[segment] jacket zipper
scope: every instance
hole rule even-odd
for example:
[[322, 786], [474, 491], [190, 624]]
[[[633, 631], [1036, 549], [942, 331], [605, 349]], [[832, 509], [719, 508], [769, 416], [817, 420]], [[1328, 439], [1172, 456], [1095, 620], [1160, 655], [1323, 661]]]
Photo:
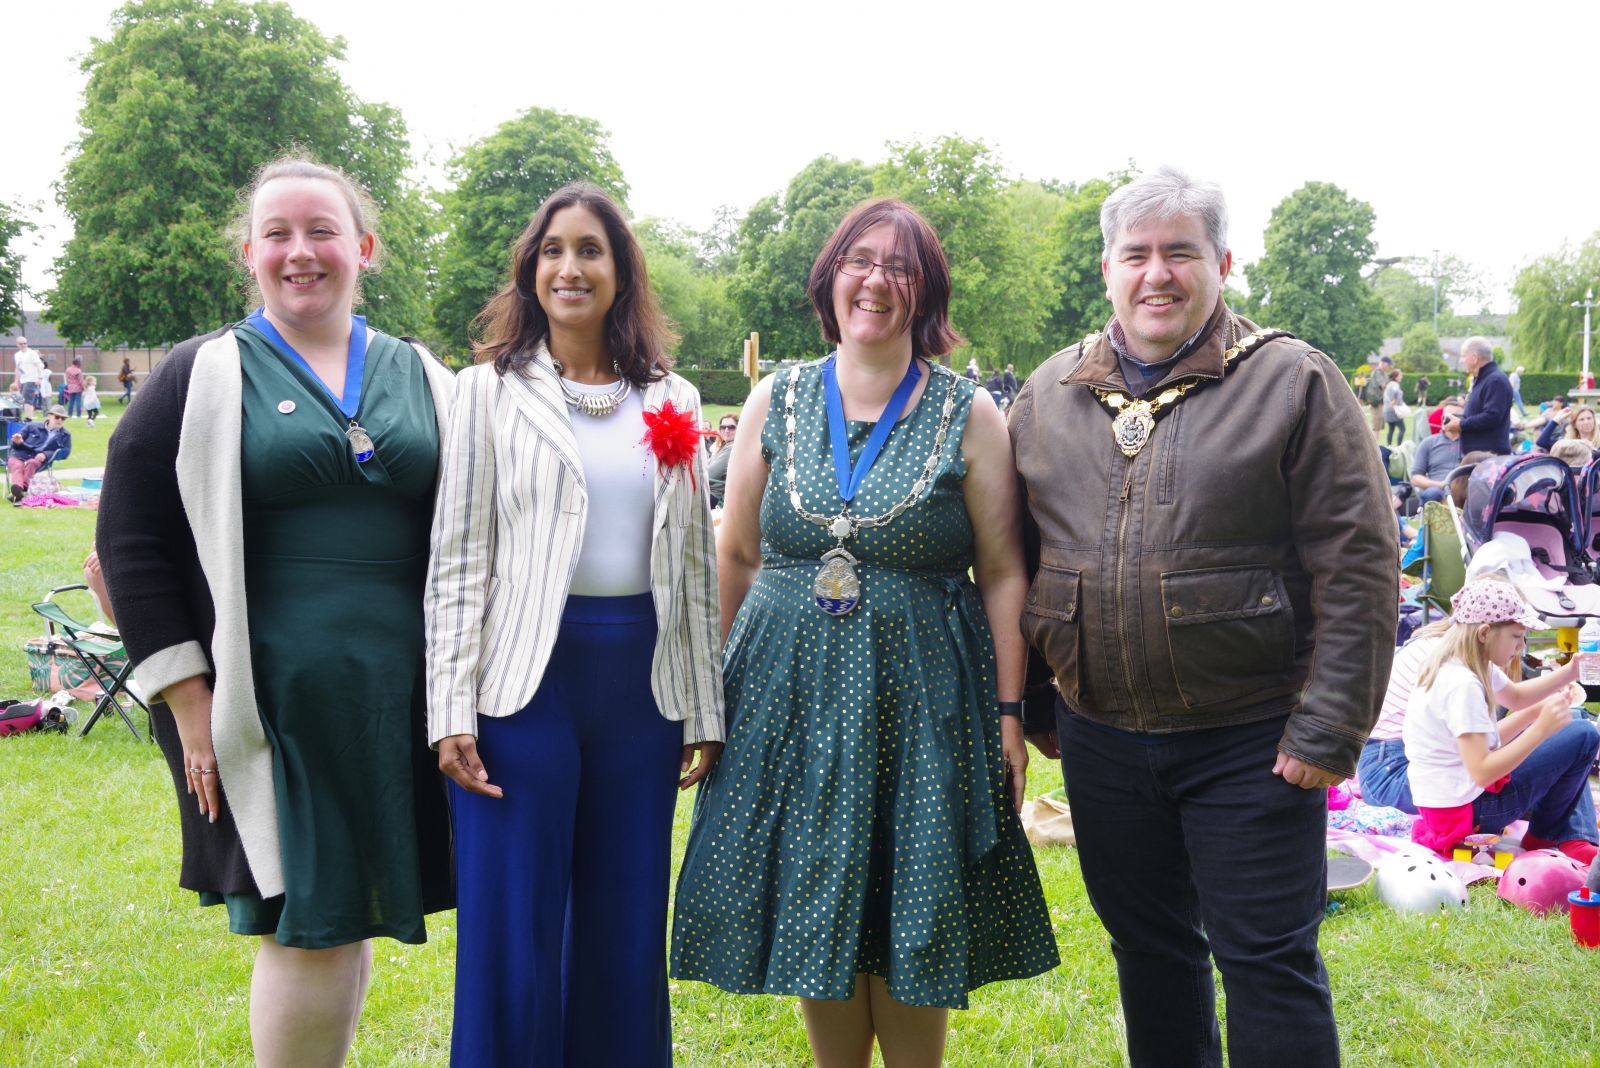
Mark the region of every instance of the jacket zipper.
[[1120, 507], [1117, 560], [1114, 572], [1116, 584], [1117, 626], [1125, 684], [1133, 710], [1136, 725], [1143, 728], [1144, 718], [1134, 688], [1130, 654], [1131, 646], [1126, 624], [1127, 617], [1124, 600], [1124, 572], [1126, 560], [1126, 539], [1129, 516], [1131, 490], [1136, 460], [1129, 457], [1125, 478], [1119, 499]]

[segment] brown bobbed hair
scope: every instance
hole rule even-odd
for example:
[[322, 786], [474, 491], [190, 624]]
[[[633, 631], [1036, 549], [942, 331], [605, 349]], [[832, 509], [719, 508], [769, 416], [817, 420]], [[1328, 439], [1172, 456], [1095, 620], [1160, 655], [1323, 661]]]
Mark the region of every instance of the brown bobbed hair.
[[643, 252], [615, 201], [597, 185], [575, 181], [555, 191], [544, 200], [512, 247], [510, 279], [473, 320], [482, 337], [473, 344], [476, 363], [493, 362], [498, 375], [519, 371], [532, 360], [535, 348], [549, 337], [549, 319], [536, 297], [534, 282], [539, 249], [555, 213], [570, 207], [583, 207], [602, 221], [616, 269], [616, 295], [606, 317], [606, 347], [622, 377], [639, 387], [664, 377], [673, 365], [666, 348], [677, 339], [649, 284]]
[[965, 342], [948, 321], [948, 308], [951, 286], [948, 264], [937, 235], [928, 222], [908, 203], [893, 199], [875, 199], [856, 205], [839, 225], [815, 261], [806, 286], [825, 341], [836, 346], [840, 340], [840, 328], [833, 308], [832, 291], [839, 261], [866, 230], [885, 222], [894, 229], [897, 253], [914, 272], [913, 279], [899, 286], [910, 311], [907, 328], [911, 334], [914, 356], [929, 359], [941, 357]]

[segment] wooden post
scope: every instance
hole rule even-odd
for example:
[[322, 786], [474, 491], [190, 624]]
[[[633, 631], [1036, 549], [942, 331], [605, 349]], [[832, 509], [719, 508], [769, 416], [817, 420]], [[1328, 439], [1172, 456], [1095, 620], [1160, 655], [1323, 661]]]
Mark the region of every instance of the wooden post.
[[760, 336], [758, 332], [752, 332], [744, 343], [744, 370], [751, 383], [752, 389], [757, 383], [760, 376], [759, 362], [760, 354]]

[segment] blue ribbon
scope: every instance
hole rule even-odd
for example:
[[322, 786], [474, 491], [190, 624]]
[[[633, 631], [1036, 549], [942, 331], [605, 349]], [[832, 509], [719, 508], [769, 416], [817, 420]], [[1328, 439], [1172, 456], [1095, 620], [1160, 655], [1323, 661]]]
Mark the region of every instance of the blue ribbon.
[[850, 464], [848, 436], [841, 395], [836, 376], [837, 351], [823, 361], [821, 372], [828, 415], [831, 446], [841, 500], [847, 504], [852, 501], [864, 478], [877, 458], [893, 428], [905, 411], [920, 374], [915, 356], [911, 359], [905, 374], [871, 432], [860, 456], [853, 469]]
[[263, 308], [258, 308], [246, 318], [246, 323], [258, 330], [279, 350], [299, 363], [318, 381], [347, 419], [354, 419], [359, 408], [362, 381], [366, 351], [366, 322], [363, 316], [351, 314], [352, 326], [350, 335], [343, 397], [337, 397], [299, 352], [292, 347], [266, 317]]

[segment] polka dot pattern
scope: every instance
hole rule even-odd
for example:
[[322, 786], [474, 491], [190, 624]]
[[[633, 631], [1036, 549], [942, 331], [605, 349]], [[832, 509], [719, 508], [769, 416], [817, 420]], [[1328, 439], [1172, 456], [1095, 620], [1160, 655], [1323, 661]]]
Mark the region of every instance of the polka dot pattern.
[[[904, 1004], [966, 1008], [968, 991], [990, 982], [1039, 974], [1058, 963], [1054, 938], [1028, 842], [1004, 794], [992, 644], [980, 598], [968, 578], [974, 539], [963, 499], [960, 444], [975, 386], [956, 377], [957, 397], [945, 453], [926, 496], [885, 527], [861, 530], [846, 546], [859, 561], [862, 603], [847, 617], [829, 617], [814, 605], [811, 587], [823, 554], [837, 544], [821, 526], [801, 519], [789, 504], [784, 478], [782, 401], [788, 380], [778, 381], [761, 444], [772, 471], [762, 503], [763, 567], [733, 624], [724, 662], [730, 727], [726, 750], [700, 790], [675, 903], [672, 974], [736, 991], [847, 1000], [859, 971], [884, 977], [891, 995]], [[886, 513], [912, 487], [932, 448], [951, 371], [938, 367], [913, 413], [896, 426], [857, 496], [854, 515]], [[833, 515], [840, 508], [817, 364], [797, 368], [796, 479], [807, 511]], [[849, 423], [852, 462], [858, 457], [873, 424]]]

